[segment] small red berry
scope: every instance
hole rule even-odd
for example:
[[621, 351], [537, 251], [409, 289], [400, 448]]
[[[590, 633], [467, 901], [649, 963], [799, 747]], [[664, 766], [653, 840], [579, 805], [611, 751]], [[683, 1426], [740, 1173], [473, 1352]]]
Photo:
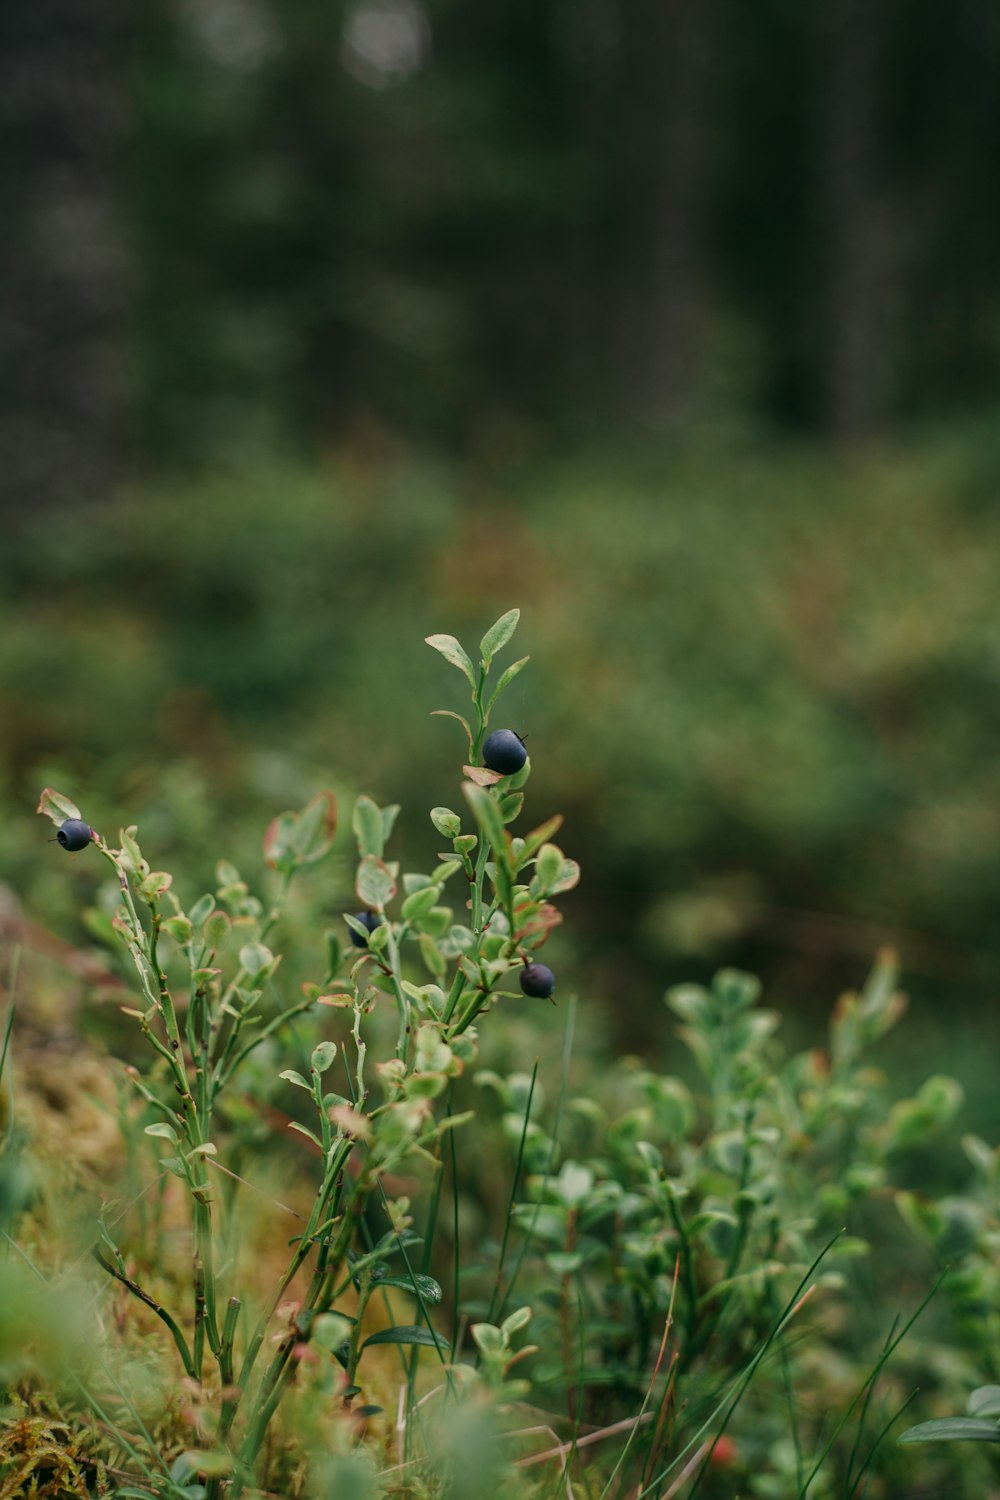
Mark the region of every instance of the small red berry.
[[711, 1466], [717, 1468], [731, 1468], [739, 1461], [740, 1455], [737, 1443], [731, 1438], [722, 1434], [714, 1443], [709, 1461]]

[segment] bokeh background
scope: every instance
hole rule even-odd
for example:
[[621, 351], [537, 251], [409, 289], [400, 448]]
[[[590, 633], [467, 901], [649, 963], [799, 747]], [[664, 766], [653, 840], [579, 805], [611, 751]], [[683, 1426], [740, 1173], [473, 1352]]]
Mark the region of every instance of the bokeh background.
[[521, 606], [520, 648], [534, 657], [507, 699], [512, 726], [530, 738], [534, 811], [566, 813], [565, 848], [585, 867], [551, 960], [619, 1047], [661, 1053], [673, 1045], [662, 990], [730, 962], [755, 969], [803, 1036], [886, 942], [899, 947], [913, 1003], [912, 1070], [953, 1069], [970, 1089], [966, 1123], [992, 1136], [1000, 962], [1000, 194], [1000, 12], [991, 0], [931, 6], [912, 0], [597, 0], [142, 0], [7, 0], [0, 17], [0, 109], [4, 118], [0, 255], [0, 920], [85, 947], [97, 873], [56, 853], [33, 809], [43, 783], [70, 793], [101, 830], [137, 821], [155, 864], [184, 870], [177, 889], [194, 897], [221, 854], [259, 870], [259, 834], [272, 815], [326, 785], [404, 804], [399, 837], [414, 862], [434, 847], [426, 809], [456, 803], [462, 737], [429, 709], [461, 706], [462, 679], [421, 643], [434, 630], [475, 641], [497, 614]]

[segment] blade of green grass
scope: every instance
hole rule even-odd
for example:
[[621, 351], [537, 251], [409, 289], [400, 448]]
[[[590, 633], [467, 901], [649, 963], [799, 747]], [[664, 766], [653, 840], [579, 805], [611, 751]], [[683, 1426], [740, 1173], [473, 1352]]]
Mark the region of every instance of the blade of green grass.
[[895, 1339], [885, 1345], [883, 1351], [876, 1364], [838, 1422], [809, 1475], [804, 1486], [800, 1489], [796, 1500], [806, 1500], [808, 1489], [830, 1452], [836, 1439], [868, 1388], [876, 1379], [896, 1348], [915, 1323], [936, 1293], [950, 1268], [945, 1268], [939, 1275], [934, 1284]]
[[500, 1321], [504, 1316], [522, 1267], [531, 1239], [531, 1232], [541, 1210], [544, 1188], [552, 1174], [558, 1149], [558, 1140], [562, 1112], [568, 1081], [568, 1074], [575, 1030], [576, 996], [571, 996], [569, 1004], [560, 1075], [560, 1081], [553, 1122], [552, 1147], [543, 1177], [539, 1197], [529, 1230], [525, 1234], [511, 1278], [495, 1316]]
[[[720, 1413], [725, 1413], [716, 1438], [722, 1435], [758, 1368], [766, 1356], [775, 1340], [809, 1294], [806, 1289], [812, 1275], [843, 1233], [843, 1228], [830, 1239], [816, 1257], [800, 1280], [795, 1291], [786, 1303], [782, 1313], [755, 1354], [751, 1358], [743, 1372], [734, 1378], [735, 1389], [731, 1397], [723, 1396], [703, 1424], [671, 1462], [654, 1480], [635, 1496], [633, 1500], [643, 1500], [656, 1491], [670, 1474], [702, 1440]], [[697, 1477], [692, 1496], [696, 1493], [712, 1452], [710, 1447]]]

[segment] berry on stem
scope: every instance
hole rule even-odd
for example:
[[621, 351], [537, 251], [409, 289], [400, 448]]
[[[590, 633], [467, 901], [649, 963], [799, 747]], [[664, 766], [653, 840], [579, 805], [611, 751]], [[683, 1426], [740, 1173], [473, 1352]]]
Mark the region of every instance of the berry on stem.
[[552, 970], [543, 964], [535, 963], [525, 963], [519, 977], [520, 986], [524, 994], [532, 998], [550, 998], [555, 986], [555, 977]]
[[58, 829], [55, 837], [60, 846], [70, 852], [77, 852], [85, 848], [92, 840], [92, 830], [82, 819], [72, 818], [64, 821]]
[[509, 729], [494, 730], [484, 742], [482, 749], [483, 763], [489, 769], [503, 775], [511, 775], [521, 770], [527, 759], [527, 753], [522, 739], [513, 731]]
[[[383, 918], [375, 911], [361, 911], [353, 914], [355, 920], [367, 928], [369, 933], [373, 932], [382, 922]], [[350, 930], [351, 942], [358, 947], [366, 947], [366, 942], [352, 927]]]

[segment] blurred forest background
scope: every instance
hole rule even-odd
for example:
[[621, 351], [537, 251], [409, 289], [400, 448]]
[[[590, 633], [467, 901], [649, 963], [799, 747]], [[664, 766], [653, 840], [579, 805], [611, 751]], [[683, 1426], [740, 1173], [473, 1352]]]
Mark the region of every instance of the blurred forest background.
[[0, 905], [79, 943], [92, 870], [54, 858], [32, 808], [45, 781], [72, 795], [101, 830], [137, 820], [157, 865], [187, 859], [192, 896], [219, 854], [259, 864], [259, 833], [273, 813], [327, 784], [405, 804], [400, 834], [417, 859], [433, 839], [425, 809], [455, 802], [462, 742], [429, 708], [460, 707], [461, 683], [420, 640], [434, 629], [470, 638], [516, 603], [533, 665], [512, 694], [533, 758], [533, 810], [568, 814], [563, 845], [585, 868], [552, 951], [567, 984], [614, 1019], [617, 1046], [668, 1044], [662, 989], [728, 961], [756, 969], [793, 1016], [822, 1011], [886, 941], [899, 945], [917, 1013], [918, 1067], [981, 1068], [986, 1131], [1000, 959], [1000, 508], [1000, 11], [992, 0], [757, 0], [510, 0], [484, 6], [430, 0], [7, 0], [0, 16], [0, 109], [4, 115], [0, 263], [0, 796]]

